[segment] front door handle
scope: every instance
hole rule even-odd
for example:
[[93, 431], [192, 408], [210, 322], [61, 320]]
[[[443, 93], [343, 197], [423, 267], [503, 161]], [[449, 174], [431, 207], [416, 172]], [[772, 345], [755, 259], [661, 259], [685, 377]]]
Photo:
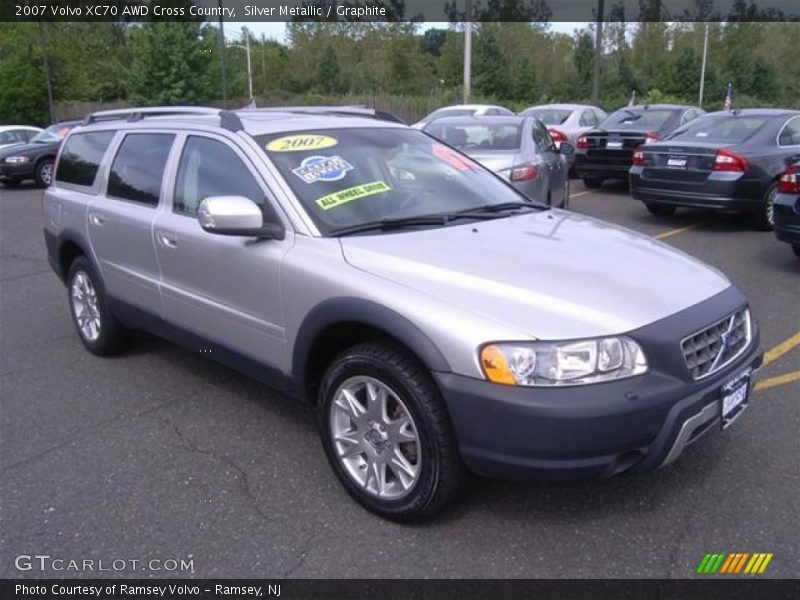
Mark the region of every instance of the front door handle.
[[157, 230], [157, 239], [161, 245], [167, 248], [177, 248], [178, 244], [176, 235], [171, 232], [163, 230]]
[[89, 219], [92, 224], [98, 226], [102, 226], [104, 222], [104, 218], [99, 214], [92, 211], [89, 215]]

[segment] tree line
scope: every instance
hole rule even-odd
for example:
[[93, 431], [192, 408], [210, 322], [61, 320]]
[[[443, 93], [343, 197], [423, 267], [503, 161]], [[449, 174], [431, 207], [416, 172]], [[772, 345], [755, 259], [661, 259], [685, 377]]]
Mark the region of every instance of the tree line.
[[[0, 23], [0, 123], [48, 123], [50, 94], [55, 101], [118, 101], [146, 105], [219, 103], [222, 98], [219, 30], [216, 24], [188, 21], [180, 22], [99, 22]], [[259, 104], [298, 102], [333, 102], [346, 96], [377, 94], [417, 99], [418, 112], [461, 99], [465, 29], [458, 22], [445, 29], [425, 29], [416, 23], [287, 22], [284, 44], [238, 29], [236, 43], [250, 37], [254, 93]], [[484, 22], [474, 24], [472, 100], [502, 103], [513, 109], [551, 101], [588, 101], [591, 95], [595, 33], [593, 26], [568, 34], [554, 31], [545, 21], [527, 22]], [[612, 14], [615, 20], [604, 24], [599, 104], [611, 109], [627, 103], [634, 90], [640, 102], [670, 101], [697, 104], [705, 26], [704, 22], [627, 22]], [[733, 21], [709, 23], [704, 107], [709, 110], [721, 108], [728, 81], [734, 84], [734, 106], [800, 107], [800, 63], [795, 56], [800, 23]], [[247, 74], [244, 50], [226, 47], [227, 98], [247, 100]], [[239, 26], [227, 23], [226, 31]]]

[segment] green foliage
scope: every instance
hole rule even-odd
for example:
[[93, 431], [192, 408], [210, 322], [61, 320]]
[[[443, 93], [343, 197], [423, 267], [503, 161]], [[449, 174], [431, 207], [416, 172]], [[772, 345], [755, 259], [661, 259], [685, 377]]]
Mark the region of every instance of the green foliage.
[[[48, 57], [55, 102], [110, 102], [150, 104], [220, 103], [221, 97], [219, 33], [216, 23], [155, 21], [142, 23], [0, 23], [0, 122], [47, 123], [49, 110], [43, 57]], [[328, 102], [385, 102], [391, 97], [404, 99], [397, 109], [411, 119], [436, 106], [461, 100], [464, 42], [463, 24], [421, 32], [413, 22], [334, 22], [294, 22], [287, 24], [287, 44], [250, 37], [254, 91], [260, 102], [311, 102], [323, 97]], [[550, 31], [540, 20], [546, 18], [546, 4], [539, 1], [483, 0], [475, 5], [478, 19], [473, 36], [472, 101], [501, 102], [514, 109], [549, 101], [589, 101], [594, 65], [594, 32], [591, 26], [572, 35]], [[606, 0], [609, 21], [604, 28], [600, 103], [610, 110], [627, 103], [634, 89], [640, 101], [697, 103], [705, 24], [701, 22], [626, 22], [626, 2]], [[800, 62], [796, 58], [799, 23], [765, 22], [749, 1], [737, 1], [730, 22], [710, 24], [704, 99], [705, 109], [721, 108], [728, 80], [734, 83], [734, 107], [769, 105], [800, 108]], [[228, 98], [245, 99], [247, 92], [246, 54], [240, 47], [225, 50]], [[663, 0], [638, 1], [639, 13], [652, 17], [663, 12]], [[705, 15], [714, 10], [712, 0], [696, 0], [695, 9]], [[522, 14], [529, 22], [486, 22]], [[403, 2], [391, 0], [390, 5], [400, 11]], [[178, 6], [190, 0], [169, 0]], [[451, 3], [456, 13], [463, 4]]]

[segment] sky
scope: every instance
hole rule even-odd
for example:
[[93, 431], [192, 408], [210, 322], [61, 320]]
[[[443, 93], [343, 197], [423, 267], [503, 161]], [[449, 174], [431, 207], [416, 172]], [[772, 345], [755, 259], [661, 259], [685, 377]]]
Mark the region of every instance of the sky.
[[[226, 36], [234, 36], [238, 34], [243, 26], [248, 28], [256, 37], [260, 37], [263, 32], [268, 39], [273, 39], [280, 42], [286, 42], [285, 35], [285, 22], [229, 22], [225, 24]], [[576, 29], [584, 28], [589, 24], [584, 22], [553, 22], [549, 24], [552, 31], [571, 34]], [[450, 24], [446, 22], [427, 22], [420, 25], [420, 32], [430, 28], [447, 28]]]

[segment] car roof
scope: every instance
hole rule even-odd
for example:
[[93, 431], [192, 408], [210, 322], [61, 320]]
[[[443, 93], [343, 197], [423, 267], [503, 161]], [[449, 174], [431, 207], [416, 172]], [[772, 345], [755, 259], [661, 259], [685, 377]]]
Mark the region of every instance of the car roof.
[[498, 105], [490, 104], [460, 104], [456, 105], [452, 105], [441, 107], [431, 112], [436, 112], [440, 110], [453, 109], [462, 109], [477, 110], [491, 108], [505, 108]]
[[576, 110], [584, 108], [602, 109], [598, 106], [585, 104], [561, 103], [553, 103], [551, 104], [537, 105], [528, 107], [521, 112], [536, 110]]
[[21, 129], [26, 130], [31, 130], [38, 131], [42, 129], [34, 126], [23, 125], [0, 125], [0, 131], [15, 130]]
[[470, 117], [465, 116], [447, 117], [438, 118], [430, 122], [425, 128], [436, 125], [448, 125], [452, 126], [465, 125], [507, 124], [519, 125], [526, 119], [533, 118], [516, 115], [491, 115], [493, 116]]
[[771, 116], [773, 117], [795, 115], [800, 114], [800, 110], [773, 108], [746, 108], [742, 109], [735, 109], [731, 111], [716, 111], [708, 113], [704, 116], [721, 117], [729, 116], [733, 117], [740, 116]]
[[[288, 132], [343, 128], [404, 128], [409, 127], [403, 123], [374, 116], [367, 108], [351, 114], [337, 113], [337, 109], [345, 111], [353, 107], [303, 107], [256, 109], [245, 109], [228, 111], [219, 109], [199, 109], [195, 107], [163, 107], [146, 109], [127, 109], [97, 113], [80, 122], [82, 130], [109, 129], [146, 129], [155, 127], [189, 129], [195, 126], [214, 129], [241, 130], [253, 136], [267, 135]], [[197, 113], [180, 113], [181, 109], [189, 111], [196, 108]], [[176, 114], [162, 114], [174, 109]]]
[[690, 108], [695, 109], [699, 107], [691, 105], [671, 104], [662, 103], [658, 104], [638, 104], [631, 107], [626, 106], [620, 107], [618, 110], [681, 110]]

